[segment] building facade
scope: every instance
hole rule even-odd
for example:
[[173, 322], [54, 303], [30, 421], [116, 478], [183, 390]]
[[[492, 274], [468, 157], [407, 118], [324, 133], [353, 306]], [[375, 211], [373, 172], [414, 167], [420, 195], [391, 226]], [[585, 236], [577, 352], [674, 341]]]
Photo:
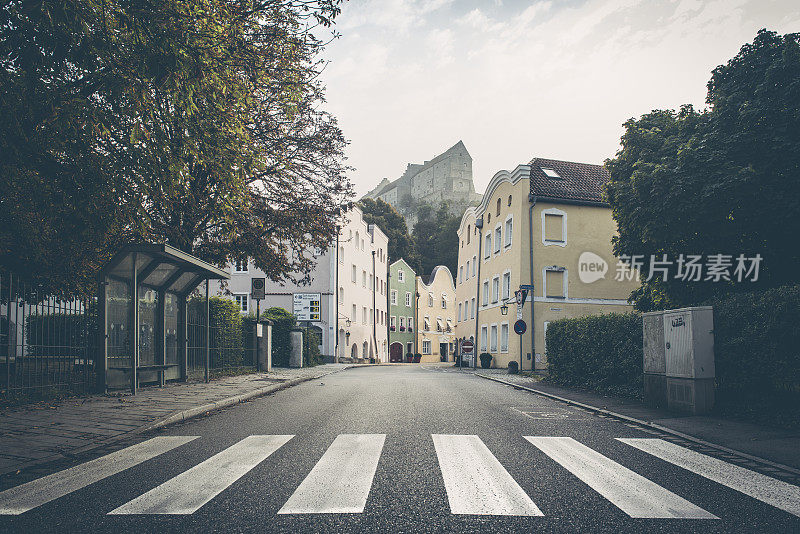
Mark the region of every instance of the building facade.
[[416, 303], [416, 273], [402, 258], [389, 265], [389, 350], [391, 362], [400, 362], [404, 360], [406, 354], [419, 352], [415, 342], [416, 321], [415, 317]]
[[421, 204], [428, 204], [436, 208], [443, 202], [447, 202], [453, 213], [461, 213], [467, 206], [478, 202], [481, 196], [475, 192], [472, 173], [472, 159], [463, 142], [461, 140], [443, 153], [422, 164], [409, 164], [401, 177], [391, 182], [384, 178], [376, 188], [366, 194], [365, 198], [380, 199], [394, 206], [405, 218], [410, 231], [417, 222], [417, 207]]
[[427, 282], [419, 275], [416, 279], [417, 307], [416, 311], [417, 321], [417, 342], [418, 352], [422, 355], [421, 362], [426, 363], [454, 361], [456, 330], [456, 308], [455, 304], [456, 290], [452, 274], [448, 268], [440, 265], [434, 268]]
[[[266, 279], [266, 299], [260, 302], [260, 311], [276, 306], [293, 313], [294, 295], [298, 293], [320, 293], [320, 320], [309, 325], [321, 335], [320, 353], [329, 361], [368, 361], [371, 357], [378, 361], [388, 361], [387, 310], [388, 285], [386, 279], [388, 238], [376, 225], [367, 225], [359, 208], [353, 207], [345, 216], [337, 240], [316, 256], [317, 261], [308, 284], [302, 285], [289, 282], [280, 283]], [[226, 287], [219, 283], [211, 285], [214, 294], [235, 300], [243, 314], [256, 314], [256, 302], [250, 298], [251, 279], [266, 276], [250, 262], [230, 266], [231, 278]]]
[[[521, 369], [547, 369], [545, 342], [548, 323], [561, 318], [631, 311], [627, 298], [638, 285], [638, 276], [615, 280], [616, 260], [612, 253], [611, 240], [617, 230], [609, 206], [603, 201], [602, 189], [609, 176], [602, 166], [538, 158], [526, 165], [521, 165], [512, 171], [499, 171], [492, 179], [479, 205], [464, 212], [459, 230], [459, 254], [456, 297], [458, 304], [456, 333], [459, 339], [473, 339], [477, 354], [491, 353], [493, 367], [507, 367], [510, 360], [521, 362]], [[515, 298], [516, 291], [526, 288], [527, 296], [519, 313]], [[525, 322], [526, 332], [521, 336], [514, 333], [514, 324], [519, 318]], [[603, 270], [603, 276], [594, 276], [596, 269]]]

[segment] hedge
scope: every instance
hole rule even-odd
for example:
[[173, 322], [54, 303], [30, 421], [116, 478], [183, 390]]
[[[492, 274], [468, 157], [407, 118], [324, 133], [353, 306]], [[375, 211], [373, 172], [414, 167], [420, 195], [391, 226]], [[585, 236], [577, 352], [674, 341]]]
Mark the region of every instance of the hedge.
[[290, 331], [295, 327], [296, 321], [294, 316], [283, 308], [276, 307], [271, 307], [261, 314], [262, 319], [268, 319], [273, 322], [272, 333], [272, 365], [280, 367], [288, 367], [291, 350], [291, 342]]
[[716, 403], [720, 412], [741, 415], [753, 420], [788, 426], [800, 426], [800, 285], [788, 285], [764, 291], [734, 294], [705, 303], [714, 306], [715, 362], [717, 382]]
[[641, 315], [637, 313], [619, 314], [611, 314], [558, 320], [548, 324], [546, 340], [548, 367], [547, 381], [557, 385], [589, 389], [604, 393], [640, 398], [642, 390], [642, 364], [643, 360]]

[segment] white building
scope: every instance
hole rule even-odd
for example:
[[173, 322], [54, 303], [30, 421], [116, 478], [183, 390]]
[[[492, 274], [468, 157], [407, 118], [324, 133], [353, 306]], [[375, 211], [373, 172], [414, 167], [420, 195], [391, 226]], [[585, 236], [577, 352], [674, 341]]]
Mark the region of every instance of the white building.
[[[321, 333], [321, 354], [329, 361], [334, 361], [336, 354], [340, 359], [369, 360], [372, 356], [378, 361], [388, 361], [387, 312], [387, 256], [388, 238], [377, 226], [364, 223], [362, 211], [355, 206], [347, 214], [337, 240], [319, 256], [309, 285], [273, 282], [266, 279], [266, 299], [260, 302], [261, 312], [271, 307], [281, 307], [292, 313], [295, 293], [320, 293], [320, 321], [310, 324]], [[250, 298], [251, 279], [265, 274], [250, 262], [246, 265], [230, 265], [231, 279], [227, 284], [227, 293], [218, 283], [214, 289], [215, 294], [236, 300], [243, 314], [256, 314], [256, 302]]]

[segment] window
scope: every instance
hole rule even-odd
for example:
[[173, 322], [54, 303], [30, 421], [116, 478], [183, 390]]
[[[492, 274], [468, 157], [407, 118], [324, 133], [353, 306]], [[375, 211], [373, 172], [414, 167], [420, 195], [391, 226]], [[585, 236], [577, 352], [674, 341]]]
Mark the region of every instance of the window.
[[469, 279], [470, 275], [470, 261], [468, 260], [466, 264], [466, 279]]
[[366, 282], [367, 278], [367, 274], [365, 270], [362, 270], [362, 285], [363, 287], [367, 287]]
[[432, 354], [431, 353], [432, 342], [429, 340], [423, 340], [422, 345], [422, 353], [428, 355]]
[[565, 271], [561, 270], [549, 269], [545, 271], [545, 278], [544, 282], [545, 288], [545, 297], [561, 298], [565, 298], [564, 289], [564, 285]]
[[500, 281], [499, 277], [494, 277], [492, 280], [492, 302], [497, 303], [499, 299], [500, 289]]
[[499, 197], [497, 200], [496, 212], [496, 216], [500, 217], [501, 204], [501, 200]]
[[502, 299], [508, 299], [510, 296], [510, 272], [503, 273], [502, 282]]
[[447, 295], [443, 293], [441, 297], [441, 305], [442, 309], [447, 309]]
[[483, 325], [481, 328], [480, 349], [481, 352], [486, 352], [487, 350], [487, 326]]
[[354, 323], [357, 321], [357, 308], [355, 304], [353, 304], [352, 307], [351, 322]]
[[398, 282], [404, 282], [404, 280], [405, 274], [403, 270], [398, 270]]
[[488, 259], [491, 255], [492, 243], [492, 237], [491, 233], [485, 235], [484, 259]]
[[507, 248], [512, 245], [513, 225], [513, 218], [508, 218], [505, 223], [505, 247]]
[[461, 322], [462, 314], [462, 305], [460, 302], [458, 306], [457, 318], [457, 322]]
[[542, 233], [542, 240], [545, 245], [557, 245], [562, 247], [566, 245], [566, 212], [556, 208], [550, 208], [542, 211], [541, 217]]
[[375, 322], [375, 317], [374, 310], [371, 308], [370, 307], [369, 314], [369, 323], [371, 324]]
[[408, 317], [407, 320], [408, 327], [408, 331], [411, 332], [413, 331], [413, 319], [412, 317]]
[[239, 311], [246, 313], [249, 311], [248, 302], [248, 294], [234, 294], [233, 297], [238, 307]]
[[396, 326], [396, 316], [390, 316], [390, 328], [393, 332], [395, 330]]
[[406, 307], [411, 307], [411, 294], [410, 292], [406, 292], [405, 299], [405, 303]]
[[352, 283], [356, 283], [357, 281], [357, 269], [355, 265], [353, 263], [352, 268], [351, 277], [351, 281]]
[[344, 291], [343, 287], [340, 287], [339, 290], [339, 305], [341, 305], [343, 304], [344, 296]]
[[463, 270], [464, 270], [463, 266], [460, 266], [459, 269], [459, 274], [458, 278], [459, 284], [463, 283]]
[[395, 290], [391, 290], [390, 294], [391, 296], [391, 303], [392, 305], [396, 305], [397, 303], [397, 291]]
[[373, 291], [375, 287], [374, 283], [374, 279], [373, 274], [370, 274], [369, 277], [369, 288]]
[[237, 273], [247, 273], [248, 271], [248, 260], [246, 259], [244, 260], [236, 260], [234, 266], [234, 272]]
[[508, 323], [504, 323], [500, 325], [500, 352], [506, 353], [508, 352], [509, 332], [509, 327]]
[[512, 204], [512, 197], [513, 196], [509, 195], [508, 200], [508, 206], [511, 206]]
[[489, 352], [497, 352], [498, 332], [497, 325], [491, 325], [490, 336], [490, 348]]
[[405, 318], [401, 316], [399, 319], [399, 323], [400, 331], [404, 331], [405, 329]]
[[434, 304], [433, 295], [434, 294], [430, 293], [428, 295], [428, 307], [433, 307]]
[[490, 213], [488, 214], [487, 215], [487, 224], [491, 222], [491, 213]]
[[560, 175], [554, 170], [549, 168], [546, 168], [542, 167], [541, 169], [548, 178], [559, 179], [561, 179]]
[[489, 304], [489, 281], [487, 280], [483, 282], [483, 305], [485, 306]]
[[467, 244], [470, 244], [471, 231], [471, 227], [472, 226], [468, 225], [466, 237], [467, 239]]
[[355, 247], [358, 249], [360, 245], [360, 235], [358, 231], [357, 231], [355, 235]]
[[472, 276], [475, 276], [476, 274], [476, 268], [477, 260], [476, 256], [473, 256], [472, 265]]
[[471, 300], [471, 310], [470, 317], [471, 319], [475, 319], [476, 315], [476, 299], [474, 296]]
[[495, 230], [495, 246], [494, 251], [495, 253], [499, 253], [501, 249], [502, 235], [502, 230], [500, 226], [498, 226]]
[[423, 327], [424, 331], [430, 331], [430, 326], [429, 317], [427, 316], [424, 317], [424, 322]]
[[344, 263], [344, 247], [342, 246], [340, 246], [339, 251], [339, 263]]

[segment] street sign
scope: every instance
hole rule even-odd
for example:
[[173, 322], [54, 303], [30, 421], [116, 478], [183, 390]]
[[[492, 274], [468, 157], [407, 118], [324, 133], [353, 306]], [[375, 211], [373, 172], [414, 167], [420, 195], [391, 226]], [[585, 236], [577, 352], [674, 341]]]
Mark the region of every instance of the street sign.
[[520, 319], [514, 323], [514, 332], [519, 335], [523, 335], [526, 331], [527, 330], [527, 326], [524, 320]]
[[474, 348], [474, 344], [471, 340], [467, 340], [462, 343], [462, 348], [463, 352], [467, 353], [471, 353]]
[[319, 322], [321, 319], [320, 309], [321, 293], [295, 293], [293, 297], [293, 313], [298, 321], [304, 321]]
[[250, 296], [252, 299], [259, 300], [265, 299], [265, 278], [262, 277], [258, 278], [251, 278], [251, 292]]

